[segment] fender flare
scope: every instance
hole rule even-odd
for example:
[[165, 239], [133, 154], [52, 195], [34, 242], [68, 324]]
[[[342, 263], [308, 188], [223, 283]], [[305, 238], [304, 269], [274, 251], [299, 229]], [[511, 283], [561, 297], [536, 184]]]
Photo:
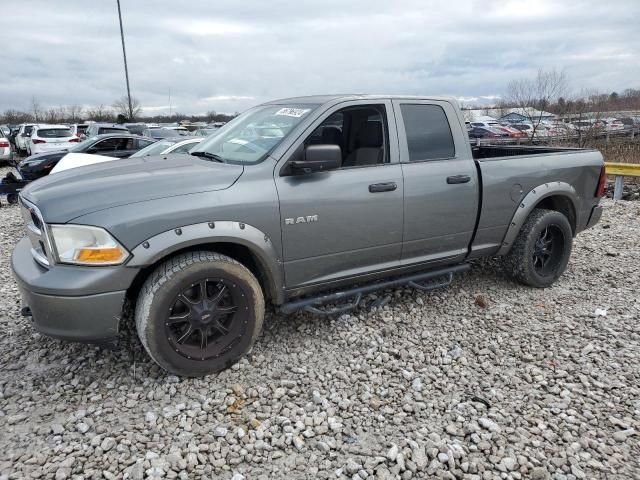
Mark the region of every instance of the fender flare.
[[576, 212], [578, 211], [579, 198], [573, 186], [565, 182], [556, 181], [542, 184], [534, 188], [521, 200], [519, 205], [510, 222], [501, 246], [496, 255], [504, 255], [509, 252], [516, 238], [529, 215], [533, 210], [543, 199], [551, 196], [560, 195], [569, 198]]
[[169, 255], [182, 249], [201, 244], [230, 243], [247, 247], [259, 263], [259, 267], [266, 277], [267, 286], [272, 297], [276, 303], [282, 303], [284, 299], [284, 287], [282, 261], [272, 241], [264, 232], [246, 223], [233, 221], [218, 221], [193, 224], [171, 229], [156, 235], [142, 242], [131, 251], [132, 258], [125, 266], [140, 268], [152, 265]]

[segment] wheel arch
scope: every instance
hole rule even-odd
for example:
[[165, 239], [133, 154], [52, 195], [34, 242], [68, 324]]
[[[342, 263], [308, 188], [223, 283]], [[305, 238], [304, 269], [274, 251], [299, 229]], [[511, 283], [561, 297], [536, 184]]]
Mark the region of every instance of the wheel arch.
[[128, 298], [135, 299], [144, 281], [158, 265], [173, 257], [189, 251], [206, 250], [229, 256], [247, 267], [257, 278], [265, 295], [277, 304], [284, 302], [284, 288], [281, 261], [275, 247], [268, 236], [253, 226], [239, 222], [225, 221], [221, 222], [211, 222], [186, 226], [167, 231], [150, 238], [137, 246], [132, 251], [133, 257], [127, 266], [140, 269], [128, 291]]
[[573, 235], [575, 236], [577, 225], [577, 208], [579, 200], [574, 187], [565, 182], [550, 182], [538, 186], [531, 190], [520, 202], [517, 209], [510, 222], [501, 247], [497, 254], [504, 255], [509, 252], [517, 236], [528, 217], [535, 208], [542, 208], [557, 211], [565, 215], [570, 223]]

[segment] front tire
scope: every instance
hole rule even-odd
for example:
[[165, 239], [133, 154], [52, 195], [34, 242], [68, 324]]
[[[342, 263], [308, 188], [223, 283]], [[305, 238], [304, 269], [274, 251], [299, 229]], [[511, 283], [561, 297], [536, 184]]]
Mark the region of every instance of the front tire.
[[523, 284], [538, 288], [545, 288], [551, 286], [562, 274], [566, 269], [571, 253], [573, 236], [571, 226], [566, 216], [559, 212], [545, 209], [534, 209], [527, 219], [519, 233], [511, 249], [504, 259], [504, 264], [509, 275], [516, 280]]
[[142, 288], [137, 301], [135, 316], [138, 335], [147, 352], [156, 363], [169, 372], [184, 376], [201, 376], [220, 371], [235, 363], [242, 355], [250, 350], [261, 330], [264, 317], [264, 296], [257, 279], [246, 267], [229, 257], [211, 252], [201, 251], [181, 254], [160, 265], [148, 278]]

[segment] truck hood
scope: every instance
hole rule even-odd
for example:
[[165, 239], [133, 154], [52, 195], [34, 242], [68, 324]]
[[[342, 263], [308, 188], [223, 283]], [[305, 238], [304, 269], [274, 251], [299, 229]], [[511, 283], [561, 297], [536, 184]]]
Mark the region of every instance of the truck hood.
[[33, 203], [40, 209], [45, 221], [52, 223], [65, 223], [79, 216], [108, 208], [161, 198], [225, 189], [231, 186], [239, 178], [243, 171], [243, 166], [224, 164], [185, 154], [174, 154], [112, 161], [88, 166], [79, 167], [44, 177], [30, 184], [22, 190], [21, 196]]

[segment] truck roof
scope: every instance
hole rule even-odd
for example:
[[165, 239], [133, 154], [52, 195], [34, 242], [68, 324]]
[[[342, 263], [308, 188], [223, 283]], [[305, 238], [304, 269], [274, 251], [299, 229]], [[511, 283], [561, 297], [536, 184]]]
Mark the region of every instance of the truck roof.
[[272, 104], [276, 105], [281, 104], [323, 104], [340, 100], [344, 101], [357, 100], [403, 99], [424, 100], [449, 101], [457, 101], [454, 97], [440, 96], [424, 96], [402, 95], [367, 94], [330, 94], [326, 95], [317, 95], [296, 97], [280, 99], [267, 102], [264, 104]]

